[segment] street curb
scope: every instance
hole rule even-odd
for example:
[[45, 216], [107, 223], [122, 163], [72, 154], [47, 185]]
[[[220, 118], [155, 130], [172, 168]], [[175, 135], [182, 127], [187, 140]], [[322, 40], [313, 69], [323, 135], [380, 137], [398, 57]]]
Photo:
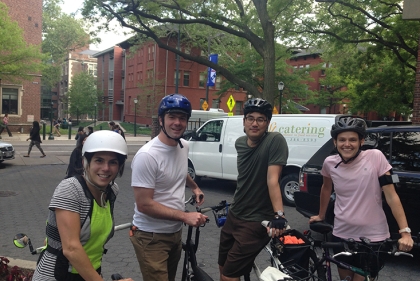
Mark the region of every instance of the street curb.
[[23, 260], [19, 259], [8, 258], [9, 262], [9, 267], [18, 266], [19, 268], [30, 269], [35, 270], [36, 266], [36, 262], [27, 260]]

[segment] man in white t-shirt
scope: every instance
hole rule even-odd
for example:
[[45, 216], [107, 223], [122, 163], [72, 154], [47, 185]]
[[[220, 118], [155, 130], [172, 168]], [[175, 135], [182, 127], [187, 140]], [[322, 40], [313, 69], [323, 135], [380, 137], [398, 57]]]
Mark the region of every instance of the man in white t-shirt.
[[179, 94], [171, 94], [163, 98], [159, 106], [158, 114], [161, 130], [158, 136], [154, 138], [139, 150], [132, 161], [132, 186], [134, 191], [135, 203], [132, 232], [130, 239], [133, 244], [142, 273], [143, 279], [148, 281], [175, 280], [177, 266], [181, 256], [182, 245], [181, 236], [182, 222], [195, 227], [205, 223], [207, 216], [197, 212], [185, 212], [185, 186], [189, 186], [196, 197], [199, 206], [204, 202], [203, 194], [197, 185], [188, 174], [188, 144], [182, 137], [191, 114], [191, 105], [187, 98]]
[[[404, 251], [412, 250], [413, 242], [404, 211], [391, 178], [391, 171], [392, 167], [387, 161], [381, 151], [374, 149], [363, 151], [361, 150], [366, 132], [366, 124], [363, 119], [346, 116], [338, 116], [330, 132], [339, 155], [333, 155], [326, 158], [321, 173], [323, 177], [323, 184], [321, 190], [319, 215], [310, 218], [310, 222], [324, 220], [333, 184], [336, 195], [334, 211], [335, 216], [334, 220], [333, 241], [338, 241], [351, 238], [359, 242], [361, 237], [366, 237], [375, 243], [387, 239], [390, 235], [385, 214], [382, 207], [382, 190], [400, 229], [399, 250]], [[343, 268], [338, 268], [340, 280], [363, 281], [365, 277]], [[346, 259], [343, 261], [360, 268], [359, 260], [357, 255]], [[373, 270], [371, 274], [376, 275], [379, 268]], [[334, 250], [339, 252], [342, 250]]]

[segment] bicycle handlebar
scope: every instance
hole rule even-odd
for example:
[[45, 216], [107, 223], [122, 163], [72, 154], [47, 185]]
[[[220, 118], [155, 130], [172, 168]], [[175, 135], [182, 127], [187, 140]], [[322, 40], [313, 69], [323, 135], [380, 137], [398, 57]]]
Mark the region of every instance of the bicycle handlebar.
[[[215, 218], [216, 225], [219, 227], [223, 226], [226, 220], [228, 209], [231, 204], [226, 201], [227, 200], [222, 200], [218, 205], [201, 208], [197, 206], [196, 207], [196, 211], [203, 214], [212, 210]], [[196, 202], [196, 196], [194, 193], [185, 203], [185, 205], [189, 204], [194, 205]], [[202, 200], [204, 195], [200, 195], [200, 200]], [[223, 212], [219, 212], [222, 211], [223, 209]]]
[[[365, 249], [366, 251], [370, 251], [376, 253], [385, 253], [394, 256], [398, 256], [403, 255], [413, 257], [413, 255], [409, 253], [403, 252], [398, 250], [398, 240], [387, 239], [381, 242], [371, 242], [368, 238], [360, 237], [360, 241], [356, 241], [353, 239], [347, 239], [347, 241], [339, 242], [325, 242], [321, 243], [321, 247], [326, 248], [344, 248], [344, 251], [337, 253], [332, 257], [343, 256], [349, 256], [354, 255], [359, 253], [363, 253], [363, 251], [357, 251]], [[385, 247], [385, 249], [381, 251], [381, 247]], [[377, 250], [374, 249], [376, 246]]]

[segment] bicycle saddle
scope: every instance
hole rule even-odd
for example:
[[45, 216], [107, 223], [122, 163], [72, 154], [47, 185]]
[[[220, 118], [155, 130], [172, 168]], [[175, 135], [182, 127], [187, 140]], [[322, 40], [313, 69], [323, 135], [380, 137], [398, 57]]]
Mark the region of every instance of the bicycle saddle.
[[333, 230], [333, 226], [332, 225], [327, 223], [324, 221], [317, 221], [319, 222], [314, 222], [310, 223], [310, 229], [314, 231], [322, 234], [326, 234], [332, 231]]

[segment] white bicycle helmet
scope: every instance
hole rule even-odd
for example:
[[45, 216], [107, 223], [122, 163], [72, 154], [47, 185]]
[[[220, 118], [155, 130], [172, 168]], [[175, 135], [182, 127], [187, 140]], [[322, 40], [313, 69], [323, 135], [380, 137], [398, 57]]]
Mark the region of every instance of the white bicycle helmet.
[[82, 151], [83, 157], [87, 153], [93, 153], [101, 151], [105, 151], [114, 152], [123, 156], [127, 157], [128, 151], [126, 142], [122, 136], [118, 133], [113, 131], [105, 130], [96, 131], [88, 136], [83, 146]]

